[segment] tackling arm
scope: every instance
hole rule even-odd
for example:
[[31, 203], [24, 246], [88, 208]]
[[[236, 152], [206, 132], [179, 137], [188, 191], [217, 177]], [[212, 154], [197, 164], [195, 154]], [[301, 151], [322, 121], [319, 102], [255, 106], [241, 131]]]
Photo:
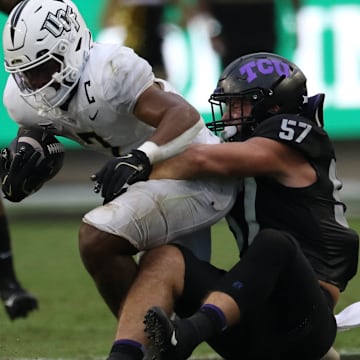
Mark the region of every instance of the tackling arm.
[[184, 152], [174, 157], [155, 165], [149, 179], [158, 179], [162, 178], [175, 179], [188, 179], [197, 178], [205, 176], [228, 176], [233, 177], [262, 176], [269, 176], [286, 186], [292, 186], [297, 187], [311, 185], [317, 179], [315, 171], [309, 163], [303, 156], [293, 149], [283, 144], [273, 140], [259, 137], [256, 137], [243, 142], [232, 142], [212, 145], [210, 144], [198, 144], [189, 146]]

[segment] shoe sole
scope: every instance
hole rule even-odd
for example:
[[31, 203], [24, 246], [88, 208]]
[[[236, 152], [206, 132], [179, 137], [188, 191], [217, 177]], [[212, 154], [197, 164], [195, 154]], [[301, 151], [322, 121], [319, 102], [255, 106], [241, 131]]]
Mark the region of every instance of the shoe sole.
[[160, 353], [167, 352], [174, 349], [171, 343], [171, 337], [174, 331], [173, 325], [165, 312], [160, 308], [156, 307], [152, 307], [145, 316], [144, 324], [146, 324], [145, 331], [148, 335], [148, 338], [152, 341], [153, 345], [157, 348]]

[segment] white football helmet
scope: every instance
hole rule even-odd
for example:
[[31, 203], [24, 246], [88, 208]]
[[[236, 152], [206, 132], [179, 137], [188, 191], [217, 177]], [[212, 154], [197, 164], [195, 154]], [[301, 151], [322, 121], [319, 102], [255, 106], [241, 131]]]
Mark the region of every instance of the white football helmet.
[[89, 54], [91, 45], [91, 35], [84, 21], [75, 4], [69, 0], [23, 0], [11, 12], [4, 28], [3, 35], [3, 44], [5, 63], [5, 70], [13, 75], [23, 98], [33, 107], [43, 114], [63, 104], [77, 84]]

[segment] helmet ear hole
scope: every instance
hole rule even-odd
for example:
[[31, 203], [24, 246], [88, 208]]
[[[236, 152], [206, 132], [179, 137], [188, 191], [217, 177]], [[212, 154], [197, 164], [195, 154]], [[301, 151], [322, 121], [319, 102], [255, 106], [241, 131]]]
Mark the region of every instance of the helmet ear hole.
[[77, 77], [77, 75], [78, 75], [76, 71], [71, 71], [67, 78], [71, 81], [76, 81]]
[[280, 106], [278, 105], [274, 105], [270, 107], [267, 112], [270, 114], [274, 115], [278, 113], [280, 110]]
[[63, 41], [60, 41], [57, 48], [57, 53], [61, 55], [65, 54], [66, 53], [68, 49], [68, 45], [67, 42]]

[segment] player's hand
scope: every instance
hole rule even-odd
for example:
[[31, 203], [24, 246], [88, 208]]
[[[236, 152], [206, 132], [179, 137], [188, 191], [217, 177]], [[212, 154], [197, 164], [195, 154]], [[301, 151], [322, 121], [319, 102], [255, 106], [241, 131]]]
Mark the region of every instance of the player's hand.
[[34, 149], [27, 149], [26, 147], [22, 147], [12, 156], [10, 156], [10, 150], [6, 148], [1, 152], [0, 161], [1, 171], [2, 189], [6, 199], [13, 202], [18, 202], [22, 200], [37, 189], [40, 184], [36, 175], [31, 173], [41, 155], [38, 151], [34, 151]]
[[105, 204], [117, 197], [126, 190], [127, 186], [139, 181], [144, 181], [148, 179], [152, 168], [149, 159], [145, 153], [139, 150], [133, 150], [128, 154], [111, 159], [104, 165], [102, 169], [92, 176], [91, 179], [96, 182], [93, 190], [97, 193], [101, 192]]

